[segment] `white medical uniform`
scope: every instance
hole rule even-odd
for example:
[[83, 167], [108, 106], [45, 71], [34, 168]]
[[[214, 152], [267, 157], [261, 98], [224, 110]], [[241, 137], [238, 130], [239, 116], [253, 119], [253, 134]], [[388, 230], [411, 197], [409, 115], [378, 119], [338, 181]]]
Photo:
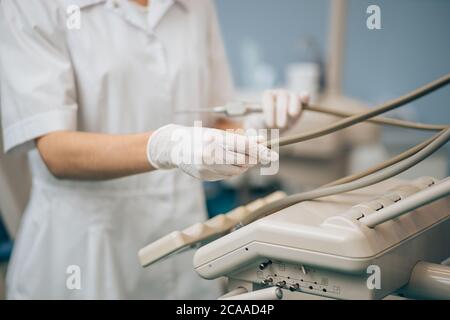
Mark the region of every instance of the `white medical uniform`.
[[[201, 279], [193, 273], [191, 254], [164, 261], [147, 269], [141, 269], [136, 255], [140, 248], [175, 229], [183, 228], [206, 217], [201, 183], [177, 170], [161, 171], [108, 181], [90, 182], [58, 180], [49, 172], [34, 145], [34, 138], [59, 130], [73, 130], [114, 134], [124, 134], [150, 131], [169, 123], [193, 124], [190, 118], [177, 118], [174, 109], [205, 107], [222, 104], [230, 99], [232, 91], [231, 81], [213, 3], [208, 0], [152, 0], [148, 15], [126, 0], [1, 0], [0, 5], [0, 44], [1, 106], [5, 151], [28, 148], [33, 180], [31, 200], [25, 213], [8, 272], [7, 287], [9, 298], [83, 298], [117, 299], [150, 298], [216, 298], [219, 293], [218, 286]], [[68, 29], [66, 7], [75, 3], [81, 10], [80, 29]]]

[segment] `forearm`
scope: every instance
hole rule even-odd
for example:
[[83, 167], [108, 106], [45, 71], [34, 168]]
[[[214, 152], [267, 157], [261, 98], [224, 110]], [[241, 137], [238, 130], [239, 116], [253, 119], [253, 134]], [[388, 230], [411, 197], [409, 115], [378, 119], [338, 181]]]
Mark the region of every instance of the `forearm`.
[[151, 133], [123, 135], [116, 135], [76, 132], [55, 132], [44, 136], [36, 140], [37, 147], [45, 163], [50, 171], [58, 178], [64, 179], [87, 180], [107, 180], [147, 172], [154, 170], [148, 162], [146, 152], [147, 143]]
[[242, 129], [243, 127], [242, 123], [240, 123], [236, 121], [225, 118], [219, 118], [214, 124], [214, 128], [222, 130], [235, 130]]

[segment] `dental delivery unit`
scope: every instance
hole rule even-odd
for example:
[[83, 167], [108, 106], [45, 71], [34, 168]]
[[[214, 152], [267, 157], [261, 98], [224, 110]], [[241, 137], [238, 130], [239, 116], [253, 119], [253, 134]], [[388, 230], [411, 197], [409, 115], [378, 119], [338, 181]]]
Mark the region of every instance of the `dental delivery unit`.
[[424, 96], [450, 83], [450, 73], [404, 96], [359, 114], [350, 114], [317, 106], [305, 106], [309, 111], [326, 113], [344, 118], [327, 127], [269, 142], [268, 146], [282, 146], [312, 139], [341, 130], [364, 121], [407, 128], [438, 132], [435, 136], [387, 161], [360, 173], [349, 176], [313, 190], [288, 196], [281, 191], [180, 231], [175, 231], [141, 249], [138, 254], [142, 266], [149, 266], [182, 251], [195, 248], [193, 267], [200, 276], [206, 279], [228, 278], [228, 293], [219, 299], [253, 300], [286, 299], [391, 299], [404, 298], [427, 299], [450, 299], [450, 178], [439, 180], [429, 177], [419, 177], [411, 182], [393, 178], [421, 162], [447, 143], [450, 138], [450, 125], [429, 125], [382, 117], [380, 115]]

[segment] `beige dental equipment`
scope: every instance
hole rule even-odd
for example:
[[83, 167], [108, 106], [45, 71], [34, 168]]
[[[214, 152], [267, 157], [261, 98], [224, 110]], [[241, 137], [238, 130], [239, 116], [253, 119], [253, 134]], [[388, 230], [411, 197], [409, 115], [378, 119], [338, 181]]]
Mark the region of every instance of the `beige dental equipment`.
[[[262, 297], [277, 299], [329, 298], [346, 299], [378, 299], [400, 294], [412, 298], [450, 298], [450, 268], [439, 263], [450, 257], [450, 179], [439, 181], [432, 178], [423, 178], [410, 182], [392, 178], [424, 160], [448, 142], [450, 138], [450, 125], [429, 125], [384, 118], [378, 116], [424, 96], [450, 83], [449, 74], [402, 97], [360, 114], [351, 114], [319, 107], [306, 106], [310, 109], [346, 118], [324, 128], [268, 142], [269, 146], [282, 146], [312, 139], [349, 127], [362, 121], [439, 132], [428, 140], [383, 163], [358, 174], [341, 179], [311, 191], [289, 196], [277, 193], [259, 201], [257, 205], [252, 204], [196, 225], [181, 232], [174, 232], [141, 250], [139, 256], [142, 265], [147, 266], [180, 250], [201, 246], [194, 257], [194, 269], [204, 278], [211, 279], [228, 276], [230, 293], [226, 298], [244, 299]], [[378, 269], [384, 286], [372, 288], [367, 283]], [[223, 110], [229, 115], [237, 113]]]

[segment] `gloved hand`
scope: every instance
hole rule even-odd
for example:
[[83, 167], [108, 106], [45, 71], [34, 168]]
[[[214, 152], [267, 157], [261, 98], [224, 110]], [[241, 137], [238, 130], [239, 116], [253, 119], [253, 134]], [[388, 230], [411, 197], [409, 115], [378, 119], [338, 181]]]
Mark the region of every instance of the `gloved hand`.
[[258, 136], [250, 137], [215, 129], [196, 127], [188, 127], [170, 124], [155, 131], [149, 139], [147, 149], [147, 156], [150, 163], [155, 169], [168, 169], [179, 168], [189, 175], [198, 179], [210, 181], [217, 181], [241, 174], [256, 164], [267, 164], [278, 159], [278, 154], [264, 146], [265, 138]]
[[278, 90], [268, 90], [263, 93], [261, 104], [263, 110], [262, 114], [253, 114], [247, 117], [244, 121], [244, 129], [263, 129], [265, 128], [286, 130], [293, 126], [299, 119], [303, 110], [302, 105], [308, 104], [310, 99], [309, 94], [304, 94], [298, 95], [292, 92], [280, 89]]

